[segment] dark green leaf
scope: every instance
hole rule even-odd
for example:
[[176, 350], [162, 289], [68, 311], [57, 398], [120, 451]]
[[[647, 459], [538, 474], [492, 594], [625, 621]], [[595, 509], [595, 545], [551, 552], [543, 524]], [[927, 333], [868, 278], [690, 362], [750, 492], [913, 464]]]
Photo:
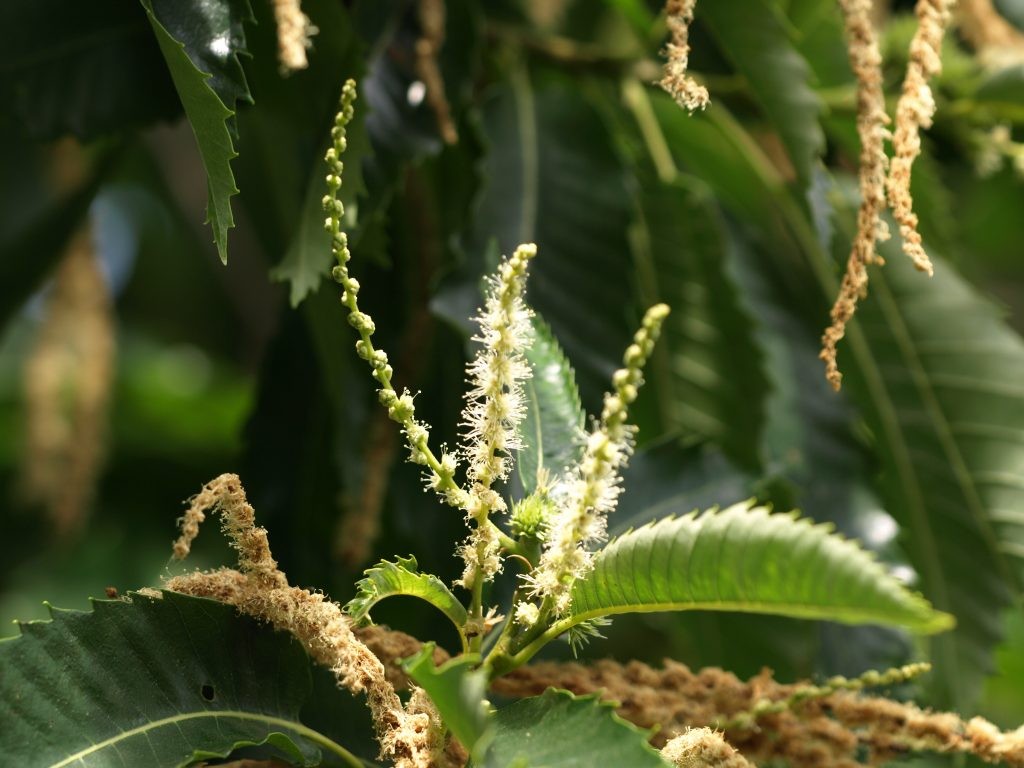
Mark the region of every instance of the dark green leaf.
[[833, 87], [854, 84], [839, 6], [829, 0], [790, 0], [786, 5], [786, 15], [791, 25], [793, 43], [813, 70], [817, 84], [822, 87]]
[[[853, 323], [840, 350], [840, 366], [848, 372], [848, 391], [865, 415], [885, 470], [882, 499], [905, 533], [908, 554], [920, 580], [917, 584], [939, 609], [956, 614], [960, 626], [954, 633], [930, 639], [932, 662], [949, 672], [934, 678], [935, 702], [943, 706], [967, 706], [990, 667], [990, 652], [999, 638], [999, 613], [1010, 601], [1009, 571], [997, 540], [1015, 530], [1011, 517], [998, 512], [1019, 504], [1014, 486], [996, 482], [1020, 457], [1015, 418], [1024, 411], [1015, 397], [989, 397], [977, 376], [965, 377], [979, 388], [958, 390], [946, 367], [971, 371], [1008, 367], [991, 382], [1015, 380], [1021, 340], [1002, 326], [994, 312], [947, 269], [944, 277], [928, 280], [906, 266], [903, 255], [894, 252], [888, 260], [892, 265], [871, 278], [880, 282], [858, 312], [866, 327]], [[753, 226], [793, 309], [812, 307], [816, 317], [838, 288], [834, 263], [826, 257], [810, 225], [778, 180], [775, 172], [737, 124], [720, 112], [715, 122], [678, 121], [654, 103], [661, 122], [671, 134], [673, 150], [690, 159], [731, 208]], [[848, 238], [836, 238], [836, 257], [845, 261]], [[996, 335], [982, 346], [967, 340], [967, 334]], [[941, 348], [948, 333], [955, 341], [944, 356], [927, 350]], [[972, 426], [962, 434], [950, 426], [961, 421]], [[795, 259], [803, 251], [806, 263]]]
[[615, 511], [609, 519], [612, 534], [620, 534], [667, 516], [681, 509], [707, 509], [717, 504], [730, 505], [752, 497], [755, 478], [735, 468], [716, 447], [705, 445], [682, 447], [674, 438], [640, 448], [623, 471], [623, 492]]
[[1002, 15], [1019, 29], [1024, 29], [1024, 0], [997, 0], [994, 5]]
[[[322, 280], [329, 274], [334, 261], [330, 249], [330, 238], [324, 230], [324, 216], [322, 200], [326, 190], [322, 164], [316, 164], [311, 172], [297, 229], [281, 261], [270, 273], [274, 280], [289, 283], [289, 300], [292, 307], [296, 307], [319, 286]], [[368, 141], [363, 122], [363, 112], [358, 105], [348, 129], [348, 149], [344, 157], [345, 167], [343, 185], [338, 195], [345, 207], [346, 215], [343, 227], [352, 235], [357, 214], [356, 199], [367, 192], [361, 174], [361, 159], [368, 149]], [[350, 235], [350, 246], [355, 248], [359, 239]]]
[[1024, 64], [1018, 64], [998, 71], [981, 82], [973, 97], [976, 104], [975, 109], [991, 110], [992, 117], [999, 119], [1024, 119]]
[[927, 601], [906, 589], [866, 552], [854, 543], [831, 533], [832, 526], [815, 524], [792, 514], [772, 514], [765, 508], [742, 503], [723, 510], [665, 519], [619, 536], [596, 554], [593, 573], [574, 584], [571, 616], [562, 623], [567, 625], [599, 616], [621, 613], [679, 610], [730, 610], [856, 623], [897, 624], [927, 634], [951, 628], [953, 618], [931, 608]]
[[[270, 101], [263, 120], [251, 126], [254, 130], [268, 134], [253, 148], [259, 155], [259, 165], [247, 169], [253, 177], [267, 173], [267, 166], [272, 165], [274, 174], [285, 175], [303, 185], [302, 189], [289, 187], [288, 203], [300, 198], [301, 206], [296, 224], [286, 214], [292, 233], [283, 255], [271, 273], [273, 279], [288, 283], [291, 307], [297, 307], [327, 276], [333, 263], [328, 238], [323, 228], [322, 198], [325, 193], [326, 166], [323, 161], [343, 79], [353, 77], [362, 89], [365, 46], [356, 36], [351, 15], [342, 5], [330, 2], [304, 3], [303, 8], [319, 31], [317, 37], [321, 42], [311, 54], [309, 69], [282, 82], [276, 63], [272, 70], [258, 73], [267, 93], [264, 97]], [[338, 194], [346, 209], [344, 226], [349, 235], [350, 246], [356, 250], [371, 208], [366, 199], [367, 191], [363, 172], [370, 150], [365, 121], [370, 106], [360, 91], [353, 119], [347, 127], [347, 147], [344, 157], [343, 186]], [[314, 132], [323, 136], [314, 153], [308, 153], [310, 137]], [[281, 145], [294, 148], [286, 157], [281, 156]], [[271, 192], [267, 197], [276, 202], [283, 196]], [[305, 78], [300, 89], [295, 88], [298, 77]], [[301, 164], [298, 171], [292, 166], [297, 160]], [[273, 49], [263, 54], [274, 56]], [[259, 42], [276, 44], [275, 40]]]
[[526, 399], [526, 414], [520, 428], [524, 446], [518, 451], [516, 466], [525, 495], [532, 493], [538, 486], [538, 472], [544, 469], [555, 479], [566, 467], [572, 466], [581, 454], [584, 441], [584, 414], [576, 386], [574, 373], [548, 326], [539, 318], [534, 320], [534, 341], [526, 356], [533, 376], [524, 383]]
[[[263, 522], [274, 534], [275, 554], [291, 577], [299, 583], [322, 585], [336, 593], [342, 586], [333, 581], [338, 571], [327, 556], [309, 557], [310, 541], [331, 542], [337, 534], [339, 488], [334, 457], [339, 448], [336, 437], [349, 422], [335, 421], [343, 416], [332, 412], [336, 403], [343, 398], [356, 401], [351, 394], [357, 370], [344, 352], [352, 344], [342, 308], [332, 287], [325, 285], [305, 302], [299, 312], [285, 312], [280, 329], [266, 351], [251, 412], [244, 434], [246, 450], [242, 460], [241, 476], [246, 479], [246, 489]], [[344, 587], [351, 589], [351, 578]]]
[[227, 261], [227, 231], [235, 225], [229, 199], [238, 192], [230, 164], [236, 154], [228, 124], [234, 115], [235, 100], [249, 96], [237, 60], [238, 51], [244, 50], [244, 37], [241, 27], [242, 11], [249, 7], [226, 1], [193, 5], [176, 4], [164, 10], [162, 0], [141, 0], [196, 139], [207, 177], [208, 196], [207, 219], [214, 231], [214, 237], [222, 262]]
[[300, 723], [298, 713], [310, 690], [309, 660], [299, 644], [287, 634], [277, 633], [237, 614], [229, 605], [164, 591], [162, 598], [130, 593], [128, 601], [96, 601], [92, 612], [52, 609], [52, 620], [21, 624], [22, 636], [0, 641], [0, 716], [4, 720], [0, 743], [5, 758], [21, 765], [58, 767], [123, 765], [180, 766], [197, 759], [220, 758], [245, 745], [271, 744], [302, 765], [320, 765], [322, 751], [330, 754], [335, 765], [360, 766], [345, 749]]
[[656, 293], [653, 297], [672, 306], [649, 375], [658, 400], [664, 405], [663, 424], [686, 435], [694, 435], [717, 442], [734, 461], [747, 468], [756, 467], [764, 415], [764, 400], [769, 390], [761, 353], [754, 341], [754, 321], [741, 305], [734, 283], [726, 271], [726, 243], [724, 225], [711, 200], [694, 185], [684, 181], [667, 184], [647, 178], [639, 195], [640, 209], [634, 237], [638, 261], [648, 263]]
[[[361, 84], [368, 111], [366, 122], [373, 146], [375, 171], [392, 177], [403, 162], [436, 154], [445, 147], [440, 138], [436, 116], [427, 98], [410, 99], [410, 88], [422, 80], [416, 66], [416, 45], [421, 33], [416, 7], [401, 3], [359, 3], [353, 16], [365, 35], [376, 40], [367, 65], [367, 74]], [[473, 91], [482, 47], [481, 10], [478, 4], [464, 0], [451, 0], [445, 4], [445, 41], [437, 56], [446, 95], [452, 109], [453, 118], [458, 122], [461, 105]]]
[[709, 25], [722, 48], [749, 84], [755, 98], [782, 139], [798, 177], [805, 186], [809, 183], [813, 170], [824, 148], [824, 137], [818, 121], [821, 107], [818, 97], [810, 86], [811, 73], [807, 63], [793, 45], [786, 19], [772, 0], [715, 0], [700, 7], [697, 14]]
[[614, 706], [600, 701], [596, 696], [578, 697], [566, 691], [550, 689], [540, 696], [521, 700], [499, 711], [494, 718], [494, 738], [484, 760], [472, 763], [479, 768], [592, 768], [597, 765], [618, 766], [633, 768], [665, 768], [666, 764], [647, 742], [648, 735], [615, 715]]
[[238, 101], [253, 102], [239, 58], [247, 52], [244, 24], [254, 21], [249, 0], [204, 0], [184, 5], [173, 0], [144, 0], [150, 3], [156, 18], [172, 37], [183, 45], [185, 52], [196, 69], [209, 76], [206, 83], [228, 109], [235, 111]]
[[936, 259], [936, 276], [930, 280], [917, 273], [900, 253], [886, 250], [887, 267], [872, 273], [871, 296], [858, 310], [859, 325], [840, 354], [840, 364], [848, 373], [851, 394], [863, 410], [883, 460], [882, 491], [888, 509], [898, 520], [905, 534], [905, 547], [920, 580], [918, 585], [938, 607], [957, 616], [960, 628], [951, 636], [932, 639], [932, 660], [944, 673], [934, 678], [940, 704], [964, 707], [975, 697], [982, 677], [991, 669], [990, 653], [1000, 637], [999, 615], [1010, 599], [1012, 586], [1020, 583], [1024, 530], [1018, 510], [1024, 506], [1021, 468], [1024, 464], [1024, 392], [1017, 383], [1024, 380], [1024, 341], [1003, 324], [996, 309], [965, 284], [946, 263]]
[[[257, 2], [253, 7], [256, 24], [246, 28], [247, 48], [251, 55], [246, 61], [246, 75], [258, 104], [254, 108], [240, 110], [237, 116], [239, 156], [232, 162], [249, 222], [271, 262], [279, 266], [293, 239], [297, 239], [307, 191], [318, 193], [313, 202], [318, 204], [324, 193], [324, 155], [344, 80], [351, 76], [362, 83], [364, 43], [355, 36], [351, 15], [342, 4], [328, 0], [303, 0], [302, 10], [318, 30], [314, 47], [308, 51], [308, 68], [293, 73], [281, 72], [273, 3]], [[346, 159], [346, 184], [355, 180], [361, 169], [352, 153]], [[367, 105], [359, 97], [356, 120], [361, 123]], [[322, 211], [319, 235], [323, 233]]]
[[801, 249], [807, 247], [818, 248], [818, 242], [801, 206], [796, 204], [778, 171], [771, 163], [743, 127], [720, 103], [705, 112], [690, 116], [678, 108], [666, 94], [649, 91], [653, 109], [677, 164], [697, 176], [714, 191], [723, 208], [737, 218], [739, 228], [748, 228], [754, 232], [758, 246], [776, 259], [782, 278], [794, 284], [791, 289], [796, 295], [813, 295], [817, 285], [803, 273], [805, 268], [799, 259]]
[[611, 136], [600, 116], [573, 82], [561, 76], [516, 70], [497, 90], [483, 112], [485, 134], [490, 147], [484, 166], [486, 184], [478, 210], [471, 254], [477, 257], [476, 272], [467, 283], [475, 294], [483, 268], [480, 259], [489, 240], [496, 239], [501, 253], [511, 253], [519, 243], [536, 242], [539, 255], [531, 265], [528, 302], [544, 317], [575, 368], [583, 400], [590, 410], [596, 410], [635, 324], [626, 307], [632, 297], [628, 279], [633, 270], [627, 233], [631, 210], [624, 171]]

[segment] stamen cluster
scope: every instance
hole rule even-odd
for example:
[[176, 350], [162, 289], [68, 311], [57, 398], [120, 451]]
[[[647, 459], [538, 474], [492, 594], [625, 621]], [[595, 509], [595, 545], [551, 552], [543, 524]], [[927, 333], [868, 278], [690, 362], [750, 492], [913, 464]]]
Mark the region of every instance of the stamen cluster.
[[530, 375], [530, 368], [523, 354], [532, 341], [531, 312], [523, 300], [528, 263], [538, 252], [535, 244], [523, 244], [500, 266], [496, 275], [489, 279], [486, 303], [476, 319], [480, 330], [474, 340], [481, 345], [478, 353], [467, 369], [470, 385], [463, 414], [464, 438], [463, 452], [467, 461], [467, 517], [475, 522], [473, 532], [461, 551], [466, 567], [461, 581], [468, 585], [480, 578], [490, 580], [500, 570], [499, 545], [496, 530], [486, 524], [490, 512], [506, 510], [505, 500], [492, 487], [493, 483], [507, 478], [511, 468], [512, 453], [523, 445], [517, 430], [526, 410], [522, 384]]

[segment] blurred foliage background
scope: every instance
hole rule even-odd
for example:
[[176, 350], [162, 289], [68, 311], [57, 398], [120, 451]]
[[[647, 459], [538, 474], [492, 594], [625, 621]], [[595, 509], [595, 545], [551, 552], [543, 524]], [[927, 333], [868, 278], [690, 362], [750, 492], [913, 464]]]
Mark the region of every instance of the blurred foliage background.
[[[932, 659], [937, 668], [916, 692], [926, 703], [986, 714], [1005, 727], [1024, 723], [1024, 627], [1020, 599], [1024, 515], [1024, 44], [994, 51], [960, 23], [947, 38], [936, 119], [915, 169], [913, 193], [936, 278], [915, 274], [894, 246], [839, 354], [848, 385], [837, 395], [825, 383], [816, 349], [848, 250], [856, 204], [855, 96], [837, 8], [825, 0], [702, 0], [691, 33], [691, 67], [713, 95], [710, 109], [690, 117], [654, 86], [666, 28], [657, 3], [643, 0], [447, 0], [438, 59], [453, 124], [440, 121], [415, 51], [427, 27], [416, 2], [307, 0], [301, 5], [317, 29], [306, 70], [282, 73], [270, 2], [238, 0], [61, 3], [56, 0], [14, 0], [0, 11], [0, 621], [45, 617], [42, 601], [85, 608], [88, 597], [160, 582], [183, 501], [219, 472], [238, 472], [291, 580], [347, 600], [360, 571], [378, 557], [414, 552], [423, 568], [453, 579], [462, 521], [423, 492], [352, 348], [321, 227], [322, 156], [341, 84], [349, 76], [361, 84], [343, 188], [357, 274], [384, 348], [438, 438], [455, 443], [471, 314], [487, 267], [524, 240], [540, 246], [529, 296], [564, 347], [591, 413], [643, 307], [662, 299], [675, 309], [637, 410], [641, 439], [612, 528], [621, 530], [654, 516], [755, 497], [836, 524], [960, 621], [957, 631], [925, 642], [888, 630], [723, 614], [620, 617], [587, 655], [726, 666], [743, 676], [771, 666], [782, 680]], [[913, 24], [910, 3], [878, 4], [888, 95], [898, 94]], [[427, 610], [396, 600], [379, 618], [425, 639], [444, 632]], [[100, 267], [100, 288], [73, 302], [75, 278], [54, 278], [83, 247]], [[203, 536], [193, 566], [228, 561], [217, 535]], [[1008, 22], [1024, 29], [1024, 2], [1001, 0], [995, 6]], [[209, 195], [216, 245], [203, 218]]]

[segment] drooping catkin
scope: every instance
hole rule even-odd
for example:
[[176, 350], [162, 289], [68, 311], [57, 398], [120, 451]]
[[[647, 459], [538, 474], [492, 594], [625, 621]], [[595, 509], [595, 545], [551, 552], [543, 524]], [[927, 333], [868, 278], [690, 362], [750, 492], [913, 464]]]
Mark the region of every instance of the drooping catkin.
[[278, 47], [278, 57], [282, 70], [289, 72], [308, 68], [307, 49], [311, 46], [310, 37], [318, 31], [312, 26], [308, 17], [302, 10], [300, 0], [272, 0], [277, 31]]
[[435, 711], [424, 704], [424, 695], [414, 693], [409, 706], [404, 708], [379, 659], [354, 635], [350, 622], [338, 604], [317, 593], [289, 585], [286, 575], [278, 569], [270, 550], [266, 529], [256, 526], [254, 514], [237, 475], [224, 474], [207, 484], [192, 500], [181, 522], [181, 535], [174, 545], [174, 556], [179, 560], [187, 555], [208, 510], [220, 512], [223, 531], [238, 553], [239, 570], [225, 569], [192, 573], [168, 579], [166, 587], [175, 591], [216, 599], [235, 606], [242, 612], [295, 635], [315, 661], [331, 669], [340, 685], [354, 694], [364, 694], [371, 712], [383, 759], [391, 759], [398, 768], [433, 768], [443, 763], [444, 736]]
[[444, 44], [445, 36], [446, 13], [445, 0], [418, 0], [417, 8], [421, 34], [415, 45], [416, 59], [415, 64], [417, 75], [425, 88], [425, 97], [428, 105], [434, 113], [437, 126], [442, 139], [447, 144], [452, 145], [458, 142], [458, 133], [451, 114], [451, 107], [446, 94], [445, 85], [438, 57]]
[[116, 350], [114, 313], [109, 289], [97, 257], [92, 228], [88, 221], [73, 236], [59, 266], [45, 304], [44, 315], [24, 369], [25, 431], [21, 490], [27, 500], [43, 504], [52, 519], [58, 535], [67, 535], [82, 523], [94, 490], [103, 459], [111, 388], [113, 382]]
[[896, 111], [893, 145], [894, 153], [887, 181], [888, 200], [900, 229], [903, 251], [912, 261], [917, 269], [931, 275], [934, 268], [922, 245], [922, 239], [917, 227], [918, 217], [914, 212], [910, 186], [912, 166], [921, 149], [920, 130], [931, 126], [936, 104], [928, 81], [941, 71], [941, 44], [955, 0], [917, 0], [915, 11], [918, 21], [918, 27], [910, 44], [908, 65]]
[[[927, 669], [927, 665], [910, 665], [882, 672], [868, 672], [854, 679], [833, 678], [820, 685], [807, 682], [786, 685], [773, 680], [769, 669], [746, 681], [716, 667], [696, 671], [667, 659], [660, 670], [636, 661], [623, 664], [607, 659], [587, 665], [570, 662], [538, 662], [519, 668], [491, 683], [491, 691], [512, 699], [538, 695], [551, 686], [582, 694], [599, 693], [604, 700], [619, 704], [617, 714], [643, 728], [654, 729], [651, 742], [662, 748], [687, 729], [722, 728], [726, 740], [749, 760], [782, 760], [792, 768], [847, 768], [882, 764], [911, 752], [970, 753], [987, 762], [1024, 768], [1024, 728], [1004, 733], [981, 717], [966, 721], [954, 714], [922, 710], [913, 704], [862, 694], [864, 688], [897, 684]], [[409, 681], [394, 661], [419, 653], [423, 643], [408, 635], [378, 626], [357, 629], [359, 636], [384, 663], [397, 687], [404, 688]], [[442, 664], [448, 655], [435, 648], [435, 664]]]
[[831, 324], [824, 332], [820, 357], [825, 362], [827, 379], [837, 391], [840, 387], [842, 376], [837, 364], [837, 346], [856, 310], [857, 302], [866, 296], [868, 281], [867, 266], [883, 262], [876, 250], [876, 242], [888, 238], [888, 232], [881, 217], [886, 205], [886, 171], [888, 163], [885, 147], [889, 118], [886, 113], [881, 64], [882, 60], [872, 20], [872, 0], [840, 0], [839, 4], [845, 25], [850, 63], [857, 82], [857, 127], [861, 145], [859, 175], [860, 203], [856, 231], [839, 293], [831, 311]]
[[665, 53], [667, 60], [664, 66], [662, 80], [658, 83], [682, 107], [690, 112], [706, 109], [710, 102], [707, 88], [696, 82], [688, 72], [690, 47], [688, 41], [690, 24], [693, 20], [696, 0], [667, 0], [665, 7], [666, 20], [670, 33], [670, 41], [666, 44]]

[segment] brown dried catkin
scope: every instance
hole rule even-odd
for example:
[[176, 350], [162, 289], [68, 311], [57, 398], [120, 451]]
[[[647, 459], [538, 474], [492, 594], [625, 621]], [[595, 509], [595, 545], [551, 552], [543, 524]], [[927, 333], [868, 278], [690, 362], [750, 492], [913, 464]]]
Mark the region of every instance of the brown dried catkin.
[[408, 705], [404, 708], [379, 659], [357, 638], [339, 605], [321, 594], [291, 586], [271, 554], [266, 529], [256, 526], [254, 510], [247, 500], [238, 476], [226, 473], [211, 481], [194, 497], [181, 521], [181, 535], [172, 548], [176, 559], [186, 557], [208, 510], [220, 512], [223, 530], [237, 551], [239, 570], [226, 568], [174, 577], [167, 581], [167, 588], [192, 595], [213, 598], [237, 607], [240, 611], [295, 635], [315, 661], [333, 671], [340, 685], [354, 694], [365, 694], [381, 748], [381, 757], [391, 759], [398, 768], [439, 768], [446, 764], [444, 730], [429, 698], [414, 689]]
[[840, 388], [842, 376], [837, 364], [837, 346], [856, 310], [857, 302], [866, 296], [868, 281], [867, 266], [883, 263], [875, 248], [876, 241], [887, 239], [888, 233], [881, 218], [886, 206], [886, 172], [888, 160], [885, 150], [889, 119], [885, 109], [881, 55], [872, 21], [872, 4], [870, 0], [840, 0], [839, 5], [842, 12], [847, 38], [849, 59], [857, 82], [857, 127], [861, 145], [859, 172], [860, 203], [856, 231], [839, 293], [831, 311], [831, 324], [824, 332], [820, 357], [826, 364], [826, 377], [836, 391]]

